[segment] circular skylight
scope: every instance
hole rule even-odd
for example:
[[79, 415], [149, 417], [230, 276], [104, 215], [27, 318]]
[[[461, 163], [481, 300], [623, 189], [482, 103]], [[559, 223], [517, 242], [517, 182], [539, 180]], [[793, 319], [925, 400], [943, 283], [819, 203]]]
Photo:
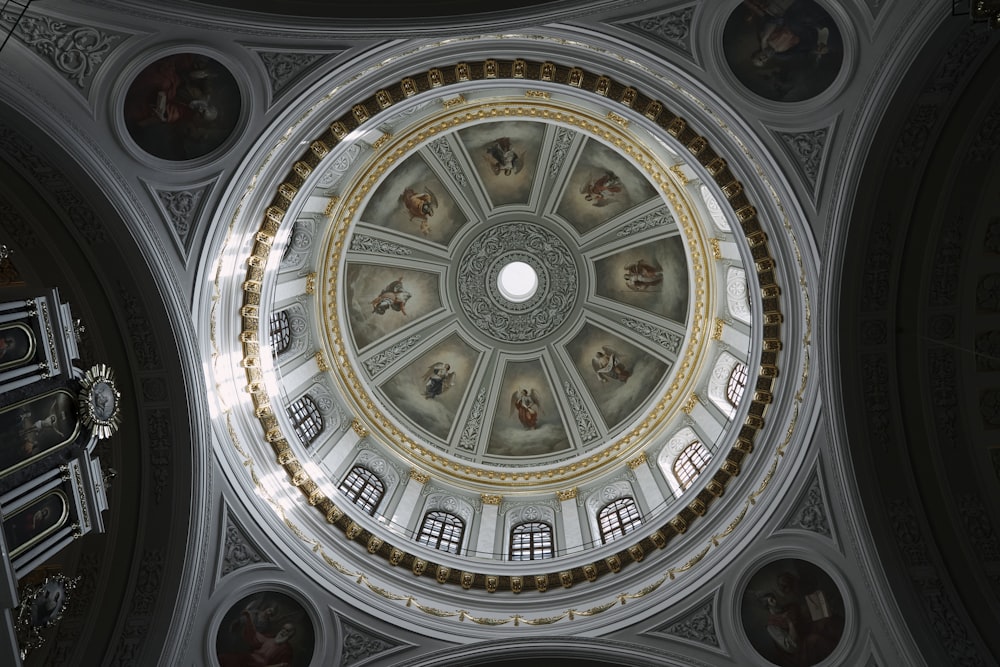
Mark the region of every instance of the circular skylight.
[[535, 271], [529, 264], [519, 261], [511, 261], [500, 270], [497, 281], [498, 289], [504, 297], [513, 302], [518, 303], [526, 301], [534, 295], [538, 287], [538, 277]]

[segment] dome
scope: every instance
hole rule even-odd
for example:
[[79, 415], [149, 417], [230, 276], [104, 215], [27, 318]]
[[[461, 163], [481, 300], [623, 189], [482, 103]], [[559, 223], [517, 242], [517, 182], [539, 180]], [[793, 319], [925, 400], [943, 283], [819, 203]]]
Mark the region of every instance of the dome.
[[[776, 200], [755, 200], [765, 179], [748, 171], [719, 118], [692, 101], [699, 85], [687, 81], [686, 99], [650, 69], [616, 71], [610, 59], [545, 37], [530, 38], [536, 59], [518, 57], [527, 37], [483, 41], [476, 50], [491, 57], [458, 59], [447, 45], [429, 44], [406, 57], [387, 56], [385, 68], [332, 94], [306, 96], [287, 113], [302, 120], [285, 131], [254, 175], [222, 247], [213, 325], [218, 383], [231, 383], [233, 440], [241, 459], [252, 457], [256, 489], [291, 531], [313, 546], [312, 564], [329, 586], [356, 570], [383, 604], [400, 599], [383, 584], [417, 586], [422, 604], [387, 605], [409, 623], [439, 625], [442, 605], [458, 623], [468, 618], [486, 636], [515, 617], [568, 618], [579, 588], [634, 584], [639, 599], [676, 576], [668, 561], [708, 536], [743, 468], [767, 465], [776, 445], [757, 446], [769, 417], [795, 409], [793, 390], [778, 374], [788, 358], [783, 311], [801, 312], [804, 303], [782, 296], [779, 273], [800, 270], [781, 256], [796, 239], [768, 215]], [[519, 266], [523, 277], [506, 284]]]

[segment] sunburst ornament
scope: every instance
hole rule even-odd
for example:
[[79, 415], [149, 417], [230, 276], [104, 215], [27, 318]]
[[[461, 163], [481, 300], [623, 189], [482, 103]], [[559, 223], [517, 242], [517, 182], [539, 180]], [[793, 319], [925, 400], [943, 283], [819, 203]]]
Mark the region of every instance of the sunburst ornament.
[[97, 364], [87, 370], [81, 381], [81, 389], [78, 395], [82, 413], [82, 421], [98, 439], [107, 439], [116, 432], [120, 424], [120, 393], [115, 386], [113, 369], [103, 364]]

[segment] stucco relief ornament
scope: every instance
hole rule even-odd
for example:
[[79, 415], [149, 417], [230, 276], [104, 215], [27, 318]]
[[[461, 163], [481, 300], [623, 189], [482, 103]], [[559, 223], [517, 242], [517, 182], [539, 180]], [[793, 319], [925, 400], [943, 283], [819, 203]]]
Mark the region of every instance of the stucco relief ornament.
[[84, 425], [90, 429], [97, 439], [107, 439], [118, 430], [120, 423], [120, 404], [121, 396], [115, 385], [113, 369], [103, 364], [96, 364], [87, 371], [81, 381], [81, 388], [78, 395]]

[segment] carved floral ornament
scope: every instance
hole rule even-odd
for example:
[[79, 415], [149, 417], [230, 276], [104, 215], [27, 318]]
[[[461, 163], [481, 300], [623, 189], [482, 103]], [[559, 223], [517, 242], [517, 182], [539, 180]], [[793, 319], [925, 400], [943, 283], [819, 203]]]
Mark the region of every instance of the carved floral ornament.
[[[356, 104], [310, 143], [275, 192], [261, 222], [248, 259], [240, 316], [246, 386], [263, 432], [292, 483], [333, 527], [391, 565], [412, 570], [416, 576], [435, 578], [439, 583], [495, 591], [547, 590], [565, 588], [613, 573], [665, 546], [702, 517], [740, 470], [762, 426], [778, 371], [780, 343], [762, 351], [759, 370], [750, 374], [749, 411], [745, 423], [732, 435], [736, 445], [718, 455], [725, 460], [689, 504], [650, 533], [648, 528], [639, 541], [620, 540], [620, 550], [596, 561], [560, 571], [533, 572], [528, 576], [513, 576], [463, 570], [426, 560], [408, 551], [408, 543], [393, 544], [373, 534], [357, 522], [322, 491], [294, 455], [274, 412], [257, 356], [262, 328], [259, 310], [263, 271], [279, 228], [293, 222], [285, 217], [306, 181], [327, 154], [353, 131], [367, 124], [382, 111], [403, 100], [430, 90], [476, 79], [532, 80], [579, 89], [641, 114], [684, 147], [700, 163], [726, 196], [755, 259], [757, 288], [764, 301], [763, 339], [781, 342], [781, 317], [773, 260], [755, 208], [724, 159], [684, 119], [675, 115], [661, 102], [606, 77], [565, 66], [519, 60], [488, 60], [459, 64], [408, 77]], [[697, 563], [709, 548], [680, 568], [672, 568], [659, 582], [632, 597], [640, 597]], [[386, 432], [385, 420], [374, 413], [356, 421], [366, 431]], [[634, 461], [639, 451], [618, 446], [603, 450], [613, 462], [624, 451], [631, 451]], [[703, 340], [709, 332], [706, 318], [692, 323]], [[420, 462], [434, 468], [448, 463], [432, 454]], [[334, 205], [353, 215], [352, 202], [346, 198]], [[335, 365], [340, 367], [346, 359], [340, 350], [334, 349]], [[689, 390], [670, 399], [674, 410]], [[347, 230], [333, 241], [343, 247]], [[351, 374], [346, 380], [358, 382]]]

